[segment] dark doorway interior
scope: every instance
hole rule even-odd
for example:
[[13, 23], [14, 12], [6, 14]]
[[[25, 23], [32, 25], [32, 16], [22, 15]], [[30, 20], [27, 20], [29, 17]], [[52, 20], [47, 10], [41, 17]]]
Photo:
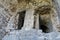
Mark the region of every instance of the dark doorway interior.
[[21, 29], [22, 28], [24, 23], [25, 13], [27, 11], [21, 11], [23, 12], [18, 12], [19, 16], [18, 21], [18, 29]]
[[39, 29], [41, 29], [44, 33], [48, 33], [49, 28], [46, 26], [46, 22], [43, 20], [41, 20], [40, 16], [39, 19]]
[[48, 27], [44, 25], [40, 25], [40, 30], [41, 28], [44, 33], [48, 33], [47, 29], [48, 31]]

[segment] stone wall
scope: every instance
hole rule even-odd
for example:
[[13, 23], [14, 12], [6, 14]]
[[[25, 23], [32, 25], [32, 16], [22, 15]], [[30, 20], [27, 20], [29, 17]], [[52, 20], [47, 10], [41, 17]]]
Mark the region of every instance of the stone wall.
[[[38, 25], [40, 24], [38, 23], [39, 21], [38, 20], [39, 19], [38, 16], [40, 16], [42, 20], [46, 21], [47, 24], [46, 25], [49, 28], [49, 31], [53, 32], [52, 31], [60, 31], [60, 21], [59, 20], [60, 18], [59, 18], [60, 16], [59, 16], [59, 8], [58, 8], [59, 6], [58, 6], [59, 5], [59, 2], [58, 2], [59, 0], [57, 1], [56, 0], [53, 0], [53, 1], [52, 0], [30, 0], [29, 2], [28, 0], [24, 0], [22, 1], [21, 0], [19, 1], [19, 0], [4, 0], [4, 1], [3, 0], [0, 0], [0, 29], [4, 29], [5, 33], [15, 30], [18, 28], [18, 17], [19, 17], [19, 15], [18, 12], [21, 12], [25, 10], [26, 11], [25, 20], [24, 20], [24, 26], [21, 28], [25, 30], [27, 28], [27, 29], [32, 29], [34, 27], [39, 30], [39, 26]], [[36, 20], [33, 18], [36, 17]], [[35, 21], [35, 24], [34, 24], [34, 21]], [[4, 33], [2, 35], [3, 35]], [[57, 5], [58, 4], [58, 5]], [[2, 31], [3, 32], [3, 31]], [[5, 35], [6, 35], [6, 34]]]

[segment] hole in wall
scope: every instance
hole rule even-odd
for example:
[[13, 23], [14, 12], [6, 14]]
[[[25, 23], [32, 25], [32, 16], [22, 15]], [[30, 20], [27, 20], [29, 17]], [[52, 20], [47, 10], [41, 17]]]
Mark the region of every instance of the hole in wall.
[[39, 16], [39, 29], [43, 30], [42, 31], [42, 32], [47, 33], [51, 32], [48, 30], [50, 30], [48, 26], [46, 25], [46, 21], [42, 20]]
[[40, 30], [41, 28], [44, 33], [48, 33], [47, 29], [48, 31], [48, 27], [44, 25], [40, 25]]
[[19, 16], [18, 21], [18, 29], [21, 29], [22, 28], [24, 23], [25, 13], [27, 11], [21, 11], [23, 12], [18, 12]]

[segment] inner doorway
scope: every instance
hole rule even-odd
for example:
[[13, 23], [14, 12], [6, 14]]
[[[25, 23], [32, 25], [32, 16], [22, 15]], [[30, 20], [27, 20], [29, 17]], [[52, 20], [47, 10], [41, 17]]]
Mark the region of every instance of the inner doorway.
[[[39, 29], [41, 29], [44, 33], [48, 33], [53, 31], [52, 23], [50, 17], [48, 15], [50, 14], [46, 15], [48, 14], [45, 15], [48, 16], [49, 19], [48, 19], [45, 17], [41, 17], [41, 14], [39, 17]], [[43, 18], [43, 19], [42, 20], [42, 18]], [[46, 19], [45, 20], [45, 18], [46, 18]], [[47, 22], [47, 20], [48, 20], [48, 21]]]
[[23, 27], [25, 15], [26, 11], [21, 11], [23, 12], [18, 12], [19, 16], [18, 21], [18, 29], [21, 29]]

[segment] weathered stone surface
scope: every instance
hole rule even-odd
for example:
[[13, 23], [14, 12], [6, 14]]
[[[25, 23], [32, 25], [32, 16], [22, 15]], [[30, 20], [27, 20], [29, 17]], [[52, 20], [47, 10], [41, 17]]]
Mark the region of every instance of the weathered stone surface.
[[35, 29], [37, 29], [38, 31], [39, 27], [39, 14], [37, 14], [34, 19], [35, 20], [34, 23]]
[[[22, 0], [18, 1], [20, 0], [14, 0], [16, 1], [12, 0], [7, 1], [9, 0], [0, 0], [0, 3], [6, 8], [12, 12], [16, 12], [18, 9], [18, 11], [21, 10], [25, 10], [29, 8], [30, 9], [31, 8], [36, 9], [34, 8], [40, 7], [44, 5], [49, 5], [47, 6], [51, 5], [52, 5], [52, 4], [51, 0], [32, 0], [28, 1], [30, 0], [26, 0], [20, 1]], [[22, 4], [23, 4], [23, 5], [22, 6]]]
[[60, 33], [58, 32], [45, 33], [42, 33], [41, 30], [33, 30], [25, 31], [22, 30], [18, 31], [14, 31], [4, 37], [2, 40], [15, 40], [13, 39], [18, 40], [59, 40], [60, 38]]
[[8, 19], [9, 19], [8, 15], [4, 15], [8, 13], [4, 10], [5, 9], [0, 7], [0, 25], [1, 29], [0, 27], [1, 30], [2, 28], [7, 26]]
[[60, 8], [60, 0], [53, 0], [53, 2], [55, 6], [55, 8], [57, 12], [57, 14], [59, 21], [56, 22], [59, 22], [59, 25], [57, 26], [57, 30], [60, 31], [60, 11], [59, 12]]
[[24, 22], [24, 26], [21, 28], [24, 30], [29, 30], [33, 28], [34, 24], [34, 10], [32, 9], [30, 9], [26, 11], [25, 19]]
[[[39, 34], [40, 32], [39, 33], [37, 31], [34, 30], [33, 32], [30, 30], [30, 32], [27, 32], [23, 30], [23, 31], [21, 31], [19, 32], [19, 31], [16, 32], [16, 31], [13, 31], [15, 29], [17, 28], [17, 20], [18, 20], [18, 17], [17, 17], [18, 15], [17, 15], [17, 12], [19, 12], [24, 10], [33, 9], [34, 11], [37, 11], [39, 13], [43, 14], [43, 13], [46, 14], [47, 11], [48, 11], [48, 13], [50, 13], [51, 14], [50, 17], [51, 17], [51, 22], [52, 22], [52, 25], [54, 29], [53, 29], [54, 31], [60, 31], [60, 24], [59, 24], [59, 18], [58, 18], [58, 14], [57, 14], [58, 12], [56, 12], [56, 10], [58, 11], [58, 10], [60, 10], [58, 7], [57, 9], [54, 9], [54, 7], [53, 7], [55, 4], [53, 5], [52, 0], [30, 0], [29, 2], [28, 0], [24, 0], [22, 1], [22, 0], [19, 1], [19, 0], [0, 0], [0, 3], [1, 5], [0, 6], [2, 7], [0, 8], [0, 29], [2, 29], [2, 31], [0, 31], [0, 39], [2, 39], [3, 38], [3, 40], [10, 40], [11, 39], [11, 40], [20, 40], [21, 39], [21, 40], [28, 40], [29, 39], [29, 40], [59, 40], [60, 39], [60, 34], [58, 32], [48, 33], [47, 34], [41, 33], [41, 35]], [[24, 29], [26, 27], [28, 29], [32, 28], [33, 25], [30, 24], [33, 24], [33, 20], [32, 20], [32, 22], [31, 22], [31, 19], [28, 18], [28, 21], [26, 20], [28, 25], [29, 24], [28, 26], [24, 26]], [[6, 34], [6, 30], [8, 32], [9, 31], [10, 32], [11, 31], [11, 29], [14, 29], [12, 30], [13, 32], [10, 33], [10, 35], [7, 36], [4, 35]], [[44, 15], [45, 18], [49, 17], [47, 15]], [[60, 6], [59, 0], [57, 1], [59, 5]], [[32, 15], [31, 16], [29, 15], [28, 16], [33, 19], [33, 18], [31, 17]], [[48, 27], [50, 28], [51, 31], [51, 26]], [[48, 10], [48, 9], [52, 9], [52, 10]], [[22, 38], [19, 38], [19, 37], [22, 37]], [[31, 23], [28, 22], [30, 21]], [[53, 12], [51, 12], [53, 10]], [[11, 37], [13, 38], [11, 39]], [[26, 24], [26, 21], [25, 24]], [[16, 33], [16, 36], [15, 33]], [[18, 37], [17, 34], [18, 34]], [[41, 12], [41, 11], [43, 11]], [[20, 32], [22, 32], [20, 33]], [[12, 34], [12, 33], [14, 33]], [[30, 34], [30, 33], [32, 33]], [[43, 35], [41, 36], [41, 35]], [[54, 35], [52, 36], [52, 35]], [[6, 37], [6, 39], [5, 38]], [[53, 5], [53, 6], [52, 5]], [[57, 7], [57, 6], [56, 6]], [[31, 11], [32, 12], [32, 11]], [[51, 12], [51, 13], [50, 12]], [[55, 13], [56, 13], [56, 14]], [[46, 16], [46, 17], [45, 16]], [[51, 24], [51, 23], [50, 23]], [[30, 25], [30, 26], [29, 25]], [[21, 34], [21, 35], [20, 35]], [[20, 36], [19, 35], [20, 35]], [[39, 35], [40, 35], [40, 36]], [[58, 35], [59, 35], [59, 36]], [[5, 37], [4, 37], [5, 36]], [[15, 36], [15, 37], [14, 36]], [[47, 36], [47, 37], [46, 36]], [[4, 38], [3, 37], [4, 37]], [[13, 37], [14, 37], [14, 38]], [[54, 39], [55, 38], [55, 39]]]
[[3, 37], [7, 34], [5, 30], [6, 29], [0, 29], [0, 40], [2, 40]]

